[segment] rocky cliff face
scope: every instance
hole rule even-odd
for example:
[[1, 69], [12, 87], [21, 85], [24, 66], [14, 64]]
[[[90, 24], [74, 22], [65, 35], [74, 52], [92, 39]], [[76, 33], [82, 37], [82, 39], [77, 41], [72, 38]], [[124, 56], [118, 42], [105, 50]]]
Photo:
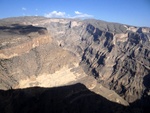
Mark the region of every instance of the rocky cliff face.
[[[0, 70], [1, 82], [0, 87], [1, 89], [20, 88], [35, 86], [39, 86], [37, 85], [49, 87], [60, 85], [63, 85], [63, 83], [70, 82], [77, 79], [79, 77], [77, 73], [79, 73], [83, 71], [82, 69], [78, 68], [79, 61], [78, 60], [75, 56], [75, 55], [61, 48], [54, 44], [51, 37], [48, 33], [46, 29], [47, 28], [39, 27], [35, 27], [31, 25], [27, 26], [25, 25], [21, 25], [16, 24], [12, 25], [9, 25], [10, 27], [5, 26], [1, 26], [0, 29], [1, 36], [0, 37], [1, 46], [0, 55]], [[52, 75], [57, 71], [58, 74]], [[52, 79], [54, 79], [50, 82], [48, 81]], [[59, 78], [60, 81], [56, 80]], [[83, 72], [83, 76], [84, 78], [84, 74]], [[69, 77], [70, 74], [70, 79]]]
[[85, 20], [83, 21], [79, 20], [59, 19], [48, 19], [40, 18], [36, 20], [39, 22], [33, 21], [35, 22], [27, 21], [23, 24], [31, 24], [39, 26], [46, 26], [56, 43], [62, 48], [70, 51], [77, 55], [81, 59], [80, 63], [84, 69], [84, 70], [88, 75], [92, 75], [96, 77], [99, 83], [108, 88], [114, 90], [129, 102], [133, 102], [138, 99], [142, 97], [147, 92], [149, 88], [144, 78], [150, 76], [150, 47], [149, 49], [150, 42], [150, 28], [135, 27], [116, 23], [111, 23], [102, 21], [94, 20]]
[[[52, 36], [48, 33], [46, 29], [42, 27], [37, 27], [30, 25], [25, 25], [13, 24], [7, 25], [8, 24], [1, 26], [1, 51], [1, 58], [0, 62], [1, 70], [1, 83], [0, 88], [5, 90], [10, 89], [24, 88], [37, 86], [44, 87], [53, 87], [66, 85], [78, 83], [78, 82], [82, 83], [90, 89], [99, 94], [112, 101], [120, 103], [128, 106], [128, 102], [121, 98], [114, 92], [101, 86], [97, 85], [97, 83], [95, 79], [91, 77], [87, 77], [87, 76], [79, 64], [80, 62], [80, 58], [76, 56], [73, 52], [68, 51], [62, 48], [55, 40], [51, 38]], [[106, 94], [107, 93], [111, 94], [111, 96], [105, 96]], [[97, 90], [97, 86], [102, 88], [98, 88], [102, 91]], [[89, 80], [86, 83], [85, 80]], [[106, 91], [105, 93], [103, 92]]]
[[[127, 104], [123, 99], [130, 103], [134, 102], [139, 99], [147, 97], [149, 94], [150, 83], [149, 85], [150, 71], [150, 28], [142, 27], [137, 27], [115, 23], [111, 23], [97, 20], [85, 20], [63, 19], [52, 19], [41, 17], [21, 17], [19, 18], [12, 18], [4, 19], [0, 21], [1, 29], [2, 36], [6, 36], [3, 34], [8, 34], [10, 28], [14, 35], [13, 39], [4, 37], [0, 38], [1, 42], [0, 58], [1, 58], [0, 64], [1, 68], [1, 83], [6, 84], [0, 87], [8, 89], [13, 86], [17, 88], [18, 87], [24, 87], [35, 86], [40, 84], [43, 86], [54, 86], [66, 84], [71, 83], [75, 83], [72, 81], [82, 81], [87, 87], [91, 88], [88, 83], [83, 82], [87, 75], [94, 76], [97, 82], [91, 89], [96, 92], [102, 95], [107, 95], [98, 90], [105, 90], [106, 87], [108, 93], [111, 89], [121, 96], [113, 96], [119, 98], [120, 103], [127, 105]], [[46, 80], [39, 77], [46, 76], [48, 75], [48, 80], [52, 78], [50, 76], [56, 76], [53, 80], [59, 78], [61, 80], [56, 83], [45, 82], [47, 84], [42, 84]], [[26, 26], [18, 30], [14, 29], [13, 26], [9, 28], [5, 26], [9, 26], [12, 25], [20, 24]], [[73, 76], [68, 76], [64, 77], [63, 71], [64, 70], [69, 70], [65, 72]], [[16, 82], [19, 78], [24, 79], [20, 83]], [[64, 83], [64, 79], [71, 78], [70, 80]], [[59, 70], [61, 70], [57, 74], [53, 74]], [[63, 75], [62, 80], [61, 77], [56, 75]], [[107, 100], [111, 97], [106, 96]], [[28, 30], [25, 28], [33, 28]], [[31, 77], [32, 75], [32, 79], [27, 79]], [[114, 99], [115, 102], [119, 101]], [[19, 37], [17, 36], [19, 32]], [[14, 62], [16, 63], [14, 66]]]
[[22, 54], [27, 53], [32, 49], [33, 49], [41, 45], [46, 44], [51, 42], [51, 39], [47, 32], [48, 31], [44, 28], [36, 27], [30, 25], [30, 26], [12, 25], [9, 27], [4, 26], [0, 27], [1, 32], [0, 40], [1, 38], [1, 44], [0, 49], [1, 47], [0, 54], [0, 58], [3, 59], [8, 59], [13, 57], [18, 56]]
[[147, 34], [141, 33], [130, 32], [119, 34], [114, 34], [110, 32], [107, 32], [97, 37], [96, 41], [92, 41], [92, 42], [86, 49], [82, 57], [82, 62], [81, 62], [84, 66], [87, 72], [92, 74], [98, 79], [99, 83], [104, 85], [104, 86], [114, 90], [119, 94], [123, 96], [128, 102], [132, 102], [136, 100], [137, 99], [141, 98], [146, 88], [143, 83], [145, 82], [144, 79], [145, 76], [149, 76], [150, 72], [150, 67], [149, 69], [150, 64], [149, 60], [150, 56], [149, 56], [150, 51], [149, 44], [149, 38]]

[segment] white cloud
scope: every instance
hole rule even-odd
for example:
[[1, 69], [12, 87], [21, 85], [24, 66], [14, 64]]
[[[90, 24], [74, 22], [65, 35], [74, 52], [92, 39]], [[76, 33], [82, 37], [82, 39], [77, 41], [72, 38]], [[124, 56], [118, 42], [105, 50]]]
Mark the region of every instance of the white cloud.
[[22, 10], [26, 11], [27, 9], [24, 7], [22, 7]]
[[62, 18], [66, 17], [66, 13], [64, 12], [53, 11], [47, 14], [45, 14], [45, 17], [58, 18]]
[[75, 14], [79, 15], [82, 14], [81, 12], [77, 11], [75, 11]]
[[84, 18], [82, 19], [87, 18], [93, 18], [95, 16], [91, 15], [77, 11], [74, 12], [75, 14], [76, 15], [71, 18]]
[[44, 15], [45, 17], [56, 18], [79, 18], [83, 19], [88, 18], [95, 18], [93, 17], [95, 16], [91, 15], [77, 11], [74, 12], [74, 16], [73, 16], [69, 14], [64, 13], [66, 12], [53, 11]]

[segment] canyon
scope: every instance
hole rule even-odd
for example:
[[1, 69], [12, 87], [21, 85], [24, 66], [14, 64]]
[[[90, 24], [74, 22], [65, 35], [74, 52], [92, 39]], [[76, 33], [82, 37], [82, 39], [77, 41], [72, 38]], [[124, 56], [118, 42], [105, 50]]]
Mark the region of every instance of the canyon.
[[[0, 111], [8, 113], [25, 112], [42, 112], [41, 110], [45, 109], [44, 113], [53, 112], [74, 112], [78, 113], [81, 112], [92, 113], [102, 112], [127, 113], [132, 112], [140, 113], [150, 111], [149, 106], [150, 108], [150, 82], [149, 84], [150, 76], [150, 28], [146, 27], [139, 27], [116, 23], [107, 22], [99, 20], [89, 19], [82, 20], [78, 19], [69, 19], [37, 17], [28, 16], [30, 17], [18, 17], [2, 19], [0, 21], [0, 101], [1, 99], [0, 107]], [[48, 108], [49, 105], [54, 106], [53, 110]], [[39, 108], [44, 101], [46, 101], [43, 107]], [[34, 108], [29, 111], [29, 105], [30, 105]], [[21, 94], [25, 99], [21, 101]], [[91, 110], [86, 106], [92, 106]], [[84, 109], [80, 108], [80, 106], [84, 106]], [[22, 105], [26, 105], [27, 107], [20, 106]], [[78, 102], [79, 106], [75, 106]], [[31, 98], [31, 104], [29, 104]], [[107, 110], [109, 106], [110, 110]], [[20, 105], [18, 103], [23, 103]]]

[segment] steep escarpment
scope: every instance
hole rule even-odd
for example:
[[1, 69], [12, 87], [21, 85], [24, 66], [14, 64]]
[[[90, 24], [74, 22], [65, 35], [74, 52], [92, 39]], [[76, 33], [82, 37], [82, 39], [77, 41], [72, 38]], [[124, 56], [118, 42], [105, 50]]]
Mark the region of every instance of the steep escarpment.
[[81, 83], [83, 84], [92, 91], [99, 95], [101, 95], [109, 100], [125, 105], [129, 105], [128, 103], [113, 91], [105, 88], [99, 84], [97, 82], [93, 77], [88, 77], [79, 64], [80, 62], [80, 57], [75, 54], [62, 48], [61, 43], [59, 45], [57, 40], [51, 38], [51, 31], [49, 34], [46, 28], [40, 27], [36, 27], [31, 25], [27, 25], [13, 24], [7, 25], [1, 27], [1, 44], [0, 73], [0, 78], [1, 76], [0, 83], [0, 89], [6, 90], [10, 89], [14, 89], [32, 87], [36, 86], [45, 87], [52, 87], [68, 85], [77, 83]]
[[[144, 78], [150, 74], [150, 49], [148, 45], [150, 45], [150, 32], [149, 28], [134, 28], [134, 29], [130, 26], [112, 23], [111, 24], [107, 23], [104, 24], [93, 20], [92, 23], [85, 21], [81, 23], [81, 21], [77, 21], [75, 26], [70, 27], [73, 21], [67, 24], [63, 24], [62, 28], [61, 30], [65, 29], [63, 35], [62, 31], [60, 37], [55, 35], [58, 41], [58, 45], [68, 50], [72, 51], [76, 54], [80, 56], [81, 60], [81, 64], [83, 67], [85, 72], [89, 75], [95, 76], [99, 83], [108, 88], [116, 91], [122, 97], [129, 102], [133, 102], [138, 99], [142, 98], [145, 94], [145, 92], [149, 93], [148, 92], [149, 87], [145, 86], [144, 83], [145, 83]], [[61, 22], [55, 24], [61, 26]]]
[[36, 27], [29, 25], [31, 26], [25, 26], [17, 25], [13, 24], [15, 25], [10, 25], [10, 27], [5, 26], [1, 26], [0, 29], [1, 36], [0, 37], [0, 44], [1, 42], [0, 49], [0, 59], [7, 59], [11, 58], [15, 56], [19, 56], [20, 55], [28, 52], [32, 49], [39, 46], [44, 44], [52, 42], [51, 41], [51, 39], [47, 32], [45, 28]]
[[[15, 24], [12, 25], [5, 26], [1, 26], [0, 29], [0, 34], [1, 32], [0, 39], [1, 44], [0, 47], [0, 69], [1, 75], [0, 73], [1, 79], [1, 88], [7, 89], [14, 86], [18, 81], [20, 79], [25, 78], [31, 74], [32, 75], [37, 68], [36, 64], [40, 61], [37, 61], [33, 60], [36, 56], [35, 52], [34, 51], [37, 47], [50, 43], [51, 43], [52, 40], [48, 34], [46, 29], [41, 27], [27, 26]], [[30, 57], [28, 57], [28, 54], [30, 54]], [[31, 63], [32, 65], [29, 64]]]
[[[146, 91], [148, 95], [148, 91], [149, 87], [145, 86], [145, 82], [144, 78], [150, 74], [150, 47], [149, 49], [150, 41], [150, 28], [135, 27], [116, 23], [111, 23], [102, 21], [92, 20], [86, 20], [82, 21], [80, 20], [58, 19], [46, 19], [46, 21], [42, 20], [41, 19], [41, 23], [38, 23], [38, 26], [46, 26], [49, 31], [53, 33], [52, 35], [58, 45], [64, 49], [74, 52], [81, 60], [80, 64], [81, 64], [85, 72], [89, 75], [95, 76], [99, 83], [108, 88], [114, 90], [121, 96], [129, 102], [133, 102], [138, 99], [139, 99], [145, 95]], [[45, 22], [43, 25], [43, 21]]]
[[[1, 75], [0, 84], [0, 88], [3, 89], [20, 88], [34, 86], [44, 86], [49, 87], [66, 84], [67, 83], [77, 79], [78, 77], [80, 78], [78, 73], [82, 73], [83, 77], [85, 76], [83, 70], [78, 67], [79, 62], [75, 55], [65, 50], [54, 44], [50, 35], [46, 29], [46, 28], [41, 27], [37, 27], [30, 25], [28, 26], [16, 24], [12, 24], [14, 25], [1, 26], [0, 32], [1, 32], [0, 40], [1, 44], [0, 55], [0, 77]], [[49, 80], [53, 80], [50, 83]], [[54, 74], [56, 72], [59, 74]], [[69, 77], [70, 74], [70, 79]]]
[[[4, 19], [0, 21], [0, 25], [6, 26], [12, 24], [20, 24], [25, 26], [32, 25], [31, 27], [35, 26], [43, 29], [35, 33], [34, 29], [32, 33], [25, 33], [20, 31], [12, 30], [15, 35], [18, 33], [22, 33], [21, 36], [22, 36], [21, 41], [17, 40], [17, 42], [20, 42], [17, 46], [12, 40], [11, 46], [7, 43], [9, 39], [5, 38], [6, 42], [2, 44], [1, 55], [0, 67], [3, 76], [1, 80], [5, 86], [0, 86], [9, 89], [15, 83], [14, 88], [23, 88], [33, 86], [57, 86], [70, 84], [74, 84], [74, 81], [79, 82], [79, 81], [85, 85], [90, 89], [98, 94], [105, 96], [108, 99], [120, 103], [128, 106], [127, 102], [132, 103], [137, 101], [141, 99], [138, 105], [144, 106], [146, 99], [143, 102], [143, 98], [149, 97], [149, 92], [150, 86], [149, 82], [150, 74], [150, 28], [142, 27], [138, 27], [127, 25], [120, 24], [116, 23], [111, 23], [92, 19], [88, 20], [62, 19], [52, 19], [41, 17], [21, 17], [19, 18], [12, 18]], [[85, 82], [87, 75], [93, 76], [96, 80], [90, 79], [90, 82]], [[22, 51], [18, 51], [19, 49], [20, 47], [25, 49], [20, 49]], [[5, 32], [8, 31], [8, 28], [5, 28]], [[47, 36], [51, 36], [50, 40]], [[4, 50], [10, 53], [3, 52]], [[20, 82], [16, 82], [20, 79], [21, 78]], [[44, 28], [48, 29], [46, 32]], [[29, 38], [22, 38], [27, 36]], [[24, 40], [25, 43], [21, 42]], [[110, 95], [108, 93], [110, 90]], [[14, 37], [14, 41], [16, 40]], [[62, 81], [66, 81], [65, 83]], [[116, 95], [119, 94], [120, 96]]]
[[[106, 32], [97, 38], [97, 40], [92, 42], [86, 49], [82, 57], [82, 60], [81, 64], [83, 64], [87, 72], [92, 74], [96, 77], [97, 77], [98, 81], [106, 87], [107, 87], [114, 90], [119, 94], [123, 96], [128, 102], [132, 102], [142, 97], [147, 87], [144, 86], [144, 78], [145, 76], [149, 76], [150, 72], [149, 51], [150, 49], [148, 45], [150, 44], [149, 41], [149, 36], [143, 33], [137, 33], [129, 32], [125, 34], [117, 34], [121, 36], [114, 35], [110, 32]], [[145, 35], [145, 37], [142, 36]]]

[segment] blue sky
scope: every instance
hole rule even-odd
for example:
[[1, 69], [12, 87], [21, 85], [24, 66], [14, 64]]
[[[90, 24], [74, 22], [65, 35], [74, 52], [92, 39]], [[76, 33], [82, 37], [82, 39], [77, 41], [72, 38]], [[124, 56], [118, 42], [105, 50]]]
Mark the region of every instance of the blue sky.
[[42, 16], [51, 17], [56, 18], [54, 17], [71, 18], [93, 18], [101, 20], [103, 20], [111, 22], [115, 22], [132, 25], [139, 26], [146, 26], [150, 27], [150, 0], [0, 0], [0, 18], [14, 17], [19, 16]]

